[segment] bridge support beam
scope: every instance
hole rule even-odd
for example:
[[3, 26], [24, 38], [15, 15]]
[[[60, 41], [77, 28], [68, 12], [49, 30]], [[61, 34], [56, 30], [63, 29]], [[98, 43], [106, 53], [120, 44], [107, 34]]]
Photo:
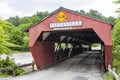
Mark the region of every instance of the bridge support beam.
[[112, 65], [112, 45], [105, 45], [105, 54], [104, 52], [105, 56], [105, 63], [106, 71], [108, 69], [108, 65]]

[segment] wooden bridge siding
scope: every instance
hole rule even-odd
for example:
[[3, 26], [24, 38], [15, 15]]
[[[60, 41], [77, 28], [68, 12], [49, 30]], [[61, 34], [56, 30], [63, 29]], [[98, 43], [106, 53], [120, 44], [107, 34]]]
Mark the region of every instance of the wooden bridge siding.
[[33, 47], [30, 47], [30, 51], [32, 52], [32, 55], [35, 61], [37, 68], [40, 69], [40, 67], [45, 65], [53, 63], [55, 58], [53, 57], [55, 56], [54, 53], [54, 42], [48, 42], [36, 41]]

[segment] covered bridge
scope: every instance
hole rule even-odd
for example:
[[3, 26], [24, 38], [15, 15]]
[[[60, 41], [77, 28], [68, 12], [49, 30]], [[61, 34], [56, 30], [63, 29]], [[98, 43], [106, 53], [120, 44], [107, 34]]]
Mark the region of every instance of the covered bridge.
[[[81, 14], [77, 12], [61, 7], [60, 8], [51, 13], [51, 14], [42, 20], [27, 28], [26, 31], [30, 32], [29, 33], [29, 47], [35, 62], [38, 69], [46, 65], [51, 64], [57, 61], [56, 56], [56, 52], [55, 50], [57, 49], [55, 43], [60, 43], [71, 44], [73, 49], [76, 44], [78, 47], [79, 45], [79, 52], [81, 52], [83, 50], [82, 45], [90, 45], [94, 43], [98, 43], [101, 44], [101, 51], [103, 54], [104, 65], [107, 70], [108, 64], [112, 64], [112, 36], [111, 32], [113, 25], [112, 23], [99, 19], [88, 16], [84, 14]], [[64, 56], [68, 57], [71, 55], [70, 52], [72, 49], [69, 49], [67, 52], [68, 54], [65, 53], [65, 55], [63, 54], [60, 56], [64, 55], [63, 58]], [[57, 56], [60, 58], [62, 57]]]

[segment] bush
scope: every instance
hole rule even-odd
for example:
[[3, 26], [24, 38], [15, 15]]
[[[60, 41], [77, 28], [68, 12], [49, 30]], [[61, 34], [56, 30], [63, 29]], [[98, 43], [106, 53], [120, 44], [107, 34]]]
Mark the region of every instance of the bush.
[[8, 56], [7, 55], [6, 59], [0, 59], [0, 68], [3, 68], [16, 66], [15, 61], [14, 63], [14, 59], [12, 59]]
[[16, 69], [15, 73], [17, 74], [15, 75], [19, 75], [24, 73], [26, 71], [22, 68], [18, 68], [20, 69]]
[[[12, 59], [8, 56], [7, 55], [6, 59], [1, 59], [0, 57], [0, 68], [4, 68], [17, 66], [17, 64], [15, 64], [14, 59]], [[13, 75], [13, 72], [11, 71], [1, 71], [0, 74], [1, 77], [11, 75]], [[15, 72], [17, 76], [18, 75], [19, 75], [25, 72], [26, 71], [22, 68], [18, 69], [17, 68]]]

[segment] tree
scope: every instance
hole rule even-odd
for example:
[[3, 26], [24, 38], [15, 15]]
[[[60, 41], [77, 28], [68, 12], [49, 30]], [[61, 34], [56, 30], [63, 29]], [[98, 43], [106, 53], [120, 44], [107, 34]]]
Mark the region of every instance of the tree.
[[[120, 4], [120, 0], [116, 0], [112, 3], [118, 4], [119, 5]], [[120, 8], [119, 8], [115, 11], [118, 13], [120, 13]]]
[[112, 32], [113, 36], [113, 43], [114, 47], [113, 45], [115, 51], [116, 49], [116, 47], [120, 45], [120, 34], [119, 36], [120, 32], [120, 19], [119, 17], [116, 21], [116, 23]]
[[79, 10], [81, 11], [79, 13], [85, 14], [87, 13], [83, 10]]
[[116, 21], [116, 23], [112, 32], [113, 34], [113, 65], [117, 70], [119, 74], [120, 72], [120, 65], [119, 67], [120, 63], [120, 19], [119, 17]]
[[20, 24], [21, 24], [20, 18], [17, 16], [13, 17], [10, 17], [7, 21], [11, 23], [15, 26], [18, 27], [19, 25]]
[[[113, 31], [112, 30], [113, 36], [113, 43], [114, 51], [118, 50], [116, 49], [120, 44], [120, 35], [119, 37], [120, 31], [120, 17], [118, 17], [115, 22], [115, 25]], [[117, 0], [113, 2], [116, 4], [120, 4], [120, 0]], [[120, 15], [120, 12], [119, 13]]]
[[[113, 65], [117, 70], [118, 73], [120, 73], [120, 65], [119, 67], [120, 63], [120, 17], [118, 17], [115, 22], [115, 25], [112, 32], [113, 36], [112, 34], [113, 42]], [[113, 2], [119, 4], [120, 4], [120, 0], [116, 0], [116, 1]], [[120, 15], [120, 12], [119, 13]]]
[[90, 16], [102, 19], [106, 19], [105, 18], [101, 13], [96, 10], [90, 9], [88, 13], [86, 13]]
[[106, 17], [105, 20], [106, 20], [113, 23], [115, 22], [116, 18], [112, 17], [114, 16], [108, 16], [110, 17]]
[[38, 17], [42, 19], [49, 15], [49, 12], [48, 11], [42, 12], [38, 12], [38, 10], [34, 16], [40, 16]]
[[12, 25], [9, 23], [0, 19], [0, 54], [7, 53], [11, 53], [12, 52], [11, 48], [15, 47], [19, 47], [18, 46], [11, 42], [10, 41], [9, 35], [10, 36], [9, 34], [12, 30], [14, 28], [13, 25]]

